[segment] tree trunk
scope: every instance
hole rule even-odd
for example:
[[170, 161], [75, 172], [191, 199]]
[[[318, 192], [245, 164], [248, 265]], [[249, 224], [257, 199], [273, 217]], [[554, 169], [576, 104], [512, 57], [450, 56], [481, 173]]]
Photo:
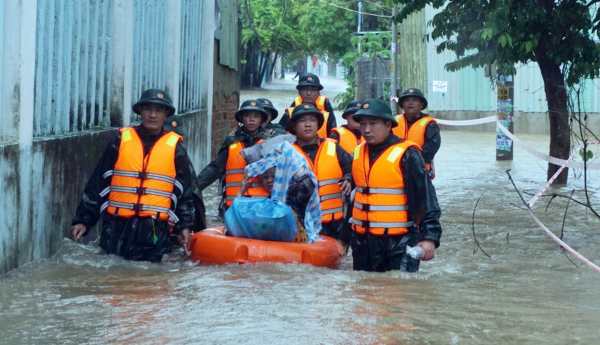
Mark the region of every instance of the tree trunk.
[[[538, 60], [544, 82], [546, 95], [547, 99], [550, 124], [550, 156], [567, 160], [570, 154], [570, 130], [569, 115], [567, 101], [567, 96], [565, 79], [561, 71], [560, 66], [553, 62]], [[568, 170], [566, 167], [554, 182], [566, 185], [568, 177]], [[548, 180], [552, 177], [560, 167], [554, 164], [548, 163]]]

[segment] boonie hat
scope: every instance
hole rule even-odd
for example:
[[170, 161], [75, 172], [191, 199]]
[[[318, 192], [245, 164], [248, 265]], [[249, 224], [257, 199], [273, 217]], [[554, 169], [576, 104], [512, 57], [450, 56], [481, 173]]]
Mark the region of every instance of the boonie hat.
[[388, 103], [378, 99], [370, 99], [365, 101], [357, 112], [353, 115], [353, 119], [360, 122], [360, 118], [364, 116], [368, 116], [381, 118], [385, 120], [392, 120], [392, 128], [398, 126], [398, 123], [396, 119], [392, 114], [391, 109], [388, 104]]
[[278, 112], [276, 108], [275, 108], [270, 100], [265, 98], [257, 98], [257, 101], [261, 103], [264, 109], [271, 112], [272, 116], [272, 121], [275, 120], [278, 116]]
[[319, 91], [323, 89], [323, 87], [320, 83], [320, 81], [318, 77], [314, 74], [310, 73], [304, 73], [299, 76], [299, 81], [297, 86], [296, 87], [297, 91], [304, 87], [309, 86], [317, 86]]
[[242, 123], [243, 115], [246, 112], [252, 110], [257, 111], [261, 113], [261, 123], [267, 120], [267, 114], [264, 109], [261, 103], [257, 100], [247, 100], [242, 103], [242, 104], [239, 109], [235, 114], [235, 118], [238, 122]]
[[292, 112], [292, 116], [288, 122], [286, 130], [293, 134], [295, 133], [294, 128], [296, 121], [301, 117], [305, 115], [312, 114], [317, 115], [318, 125], [320, 129], [324, 122], [324, 117], [322, 113], [314, 104], [306, 103], [302, 103], [294, 108]]
[[171, 116], [176, 112], [176, 108], [173, 106], [172, 101], [170, 97], [164, 90], [158, 89], [149, 89], [143, 92], [138, 102], [132, 106], [132, 110], [137, 114], [141, 115], [141, 105], [149, 103], [162, 105], [168, 108], [167, 116]]
[[348, 104], [342, 115], [343, 118], [346, 119], [346, 117], [353, 114], [358, 111], [361, 106], [362, 106], [363, 102], [362, 100], [355, 100], [348, 103]]
[[416, 97], [420, 99], [423, 103], [423, 109], [427, 108], [428, 103], [422, 92], [418, 89], [414, 88], [409, 88], [404, 91], [399, 99], [399, 106], [402, 107], [402, 104], [405, 98], [410, 97]]

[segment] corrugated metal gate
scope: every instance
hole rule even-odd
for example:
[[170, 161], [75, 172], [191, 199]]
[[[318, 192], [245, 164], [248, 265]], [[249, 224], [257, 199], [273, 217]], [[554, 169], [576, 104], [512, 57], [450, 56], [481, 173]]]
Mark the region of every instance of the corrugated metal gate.
[[182, 35], [181, 48], [180, 81], [180, 86], [179, 105], [178, 109], [179, 113], [188, 113], [197, 111], [202, 108], [202, 93], [201, 70], [203, 54], [203, 46], [202, 41], [203, 33], [202, 16], [203, 2], [194, 0], [182, 0], [182, 16], [181, 31]]

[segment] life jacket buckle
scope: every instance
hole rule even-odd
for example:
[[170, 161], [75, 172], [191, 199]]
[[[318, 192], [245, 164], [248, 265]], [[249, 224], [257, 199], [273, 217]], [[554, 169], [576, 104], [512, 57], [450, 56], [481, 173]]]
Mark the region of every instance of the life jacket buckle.
[[144, 171], [142, 171], [138, 173], [138, 178], [146, 180], [148, 176], [148, 172]]
[[147, 188], [145, 187], [139, 187], [137, 188], [136, 189], [136, 193], [139, 195], [147, 194], [146, 193]]
[[133, 204], [133, 210], [137, 212], [138, 212], [142, 211], [142, 204], [138, 204], [140, 203], [137, 204]]

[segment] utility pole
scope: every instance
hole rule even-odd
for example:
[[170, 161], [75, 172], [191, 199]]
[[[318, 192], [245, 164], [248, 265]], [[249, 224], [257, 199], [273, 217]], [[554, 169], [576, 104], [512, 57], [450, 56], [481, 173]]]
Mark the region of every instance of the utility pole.
[[396, 71], [398, 67], [397, 64], [397, 55], [398, 57], [397, 48], [397, 40], [398, 32], [396, 23], [394, 19], [396, 17], [398, 9], [398, 5], [394, 3], [392, 13], [392, 22], [391, 55], [391, 71], [390, 77], [391, 81], [390, 86], [390, 107], [392, 110], [392, 115], [396, 116], [397, 102], [391, 99], [396, 96], [397, 90], [397, 84]]

